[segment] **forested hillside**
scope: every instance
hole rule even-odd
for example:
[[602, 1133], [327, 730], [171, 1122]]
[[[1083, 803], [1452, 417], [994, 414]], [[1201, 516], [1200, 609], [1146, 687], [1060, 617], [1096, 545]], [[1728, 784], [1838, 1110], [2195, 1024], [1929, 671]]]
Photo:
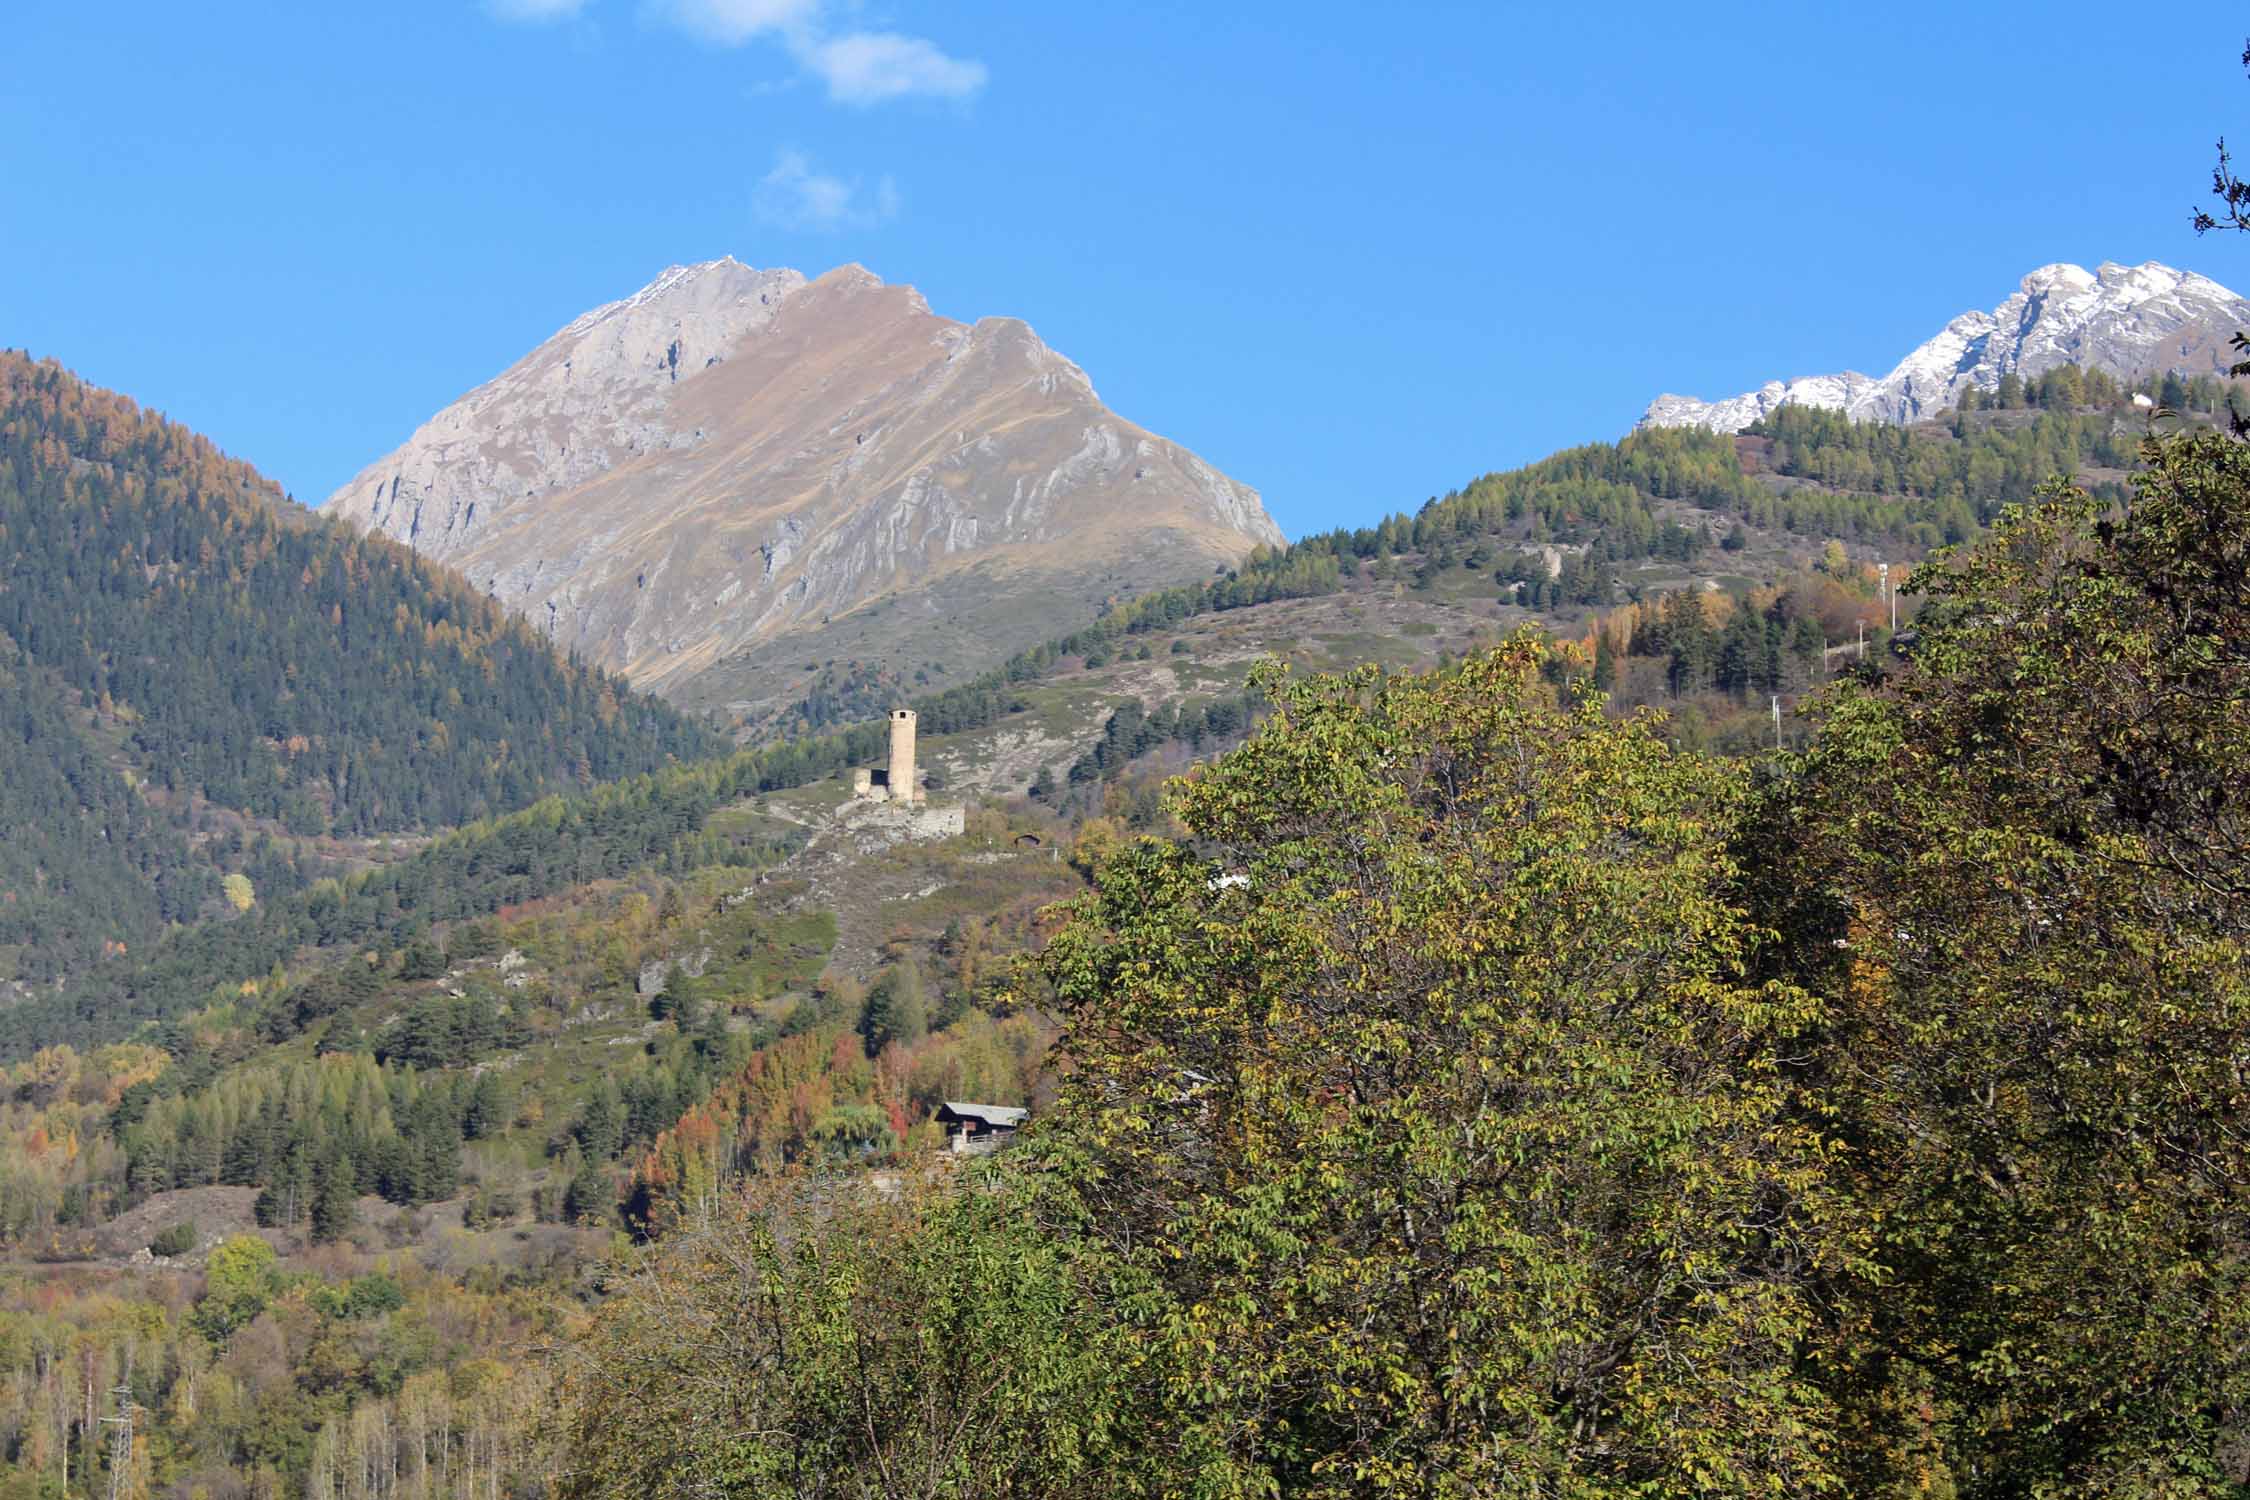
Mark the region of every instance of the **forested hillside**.
[[[2121, 1452], [2219, 1430], [2190, 1375], [2126, 1394], [2146, 1416], [2073, 1427], [2055, 1457], [2009, 1437], [2004, 1340], [2051, 1340], [2053, 1327], [1978, 1290], [2009, 1277], [2061, 1299], [2087, 1280], [1993, 1199], [1943, 1188], [1957, 1168], [1997, 1176], [1942, 1040], [2007, 967], [1948, 972], [1919, 948], [1855, 969], [1849, 915], [1920, 899], [1884, 884], [1894, 853], [1934, 866], [2018, 848], [2082, 849], [2084, 880], [2149, 879], [2150, 911], [2177, 910], [2181, 1004], [2232, 971], [2236, 939], [2197, 930], [2195, 884], [2239, 885], [2225, 849], [2178, 844], [2183, 818], [2236, 839], [2214, 722], [2082, 726], [2054, 707], [2041, 786], [2118, 776], [2115, 819], [2071, 822], [2030, 788], [1963, 777], [1943, 743], [1892, 766], [1907, 705], [1962, 717], [2013, 711], [1980, 664], [1994, 651], [2099, 696], [2050, 642], [2004, 639], [1994, 592], [2106, 546], [2095, 515], [2132, 489], [2150, 419], [2121, 388], [2056, 379], [1939, 424], [1874, 430], [1791, 409], [1742, 437], [1654, 430], [1478, 480], [1407, 515], [1266, 550], [1207, 582], [1120, 601], [1088, 625], [951, 688], [836, 664], [815, 675], [839, 727], [539, 798], [331, 880], [264, 874], [246, 911], [218, 907], [217, 875], [311, 842], [287, 829], [212, 838], [186, 788], [128, 782], [149, 747], [136, 706], [65, 691], [60, 667], [26, 660], [0, 684], [52, 753], [9, 761], [27, 800], [82, 786], [110, 837], [39, 845], [45, 865], [145, 888], [149, 924], [218, 909], [0, 1013], [0, 1237], [22, 1280], [0, 1290], [0, 1335], [20, 1355], [0, 1404], [36, 1484], [103, 1468], [79, 1377], [129, 1384], [151, 1421], [145, 1480], [372, 1496], [500, 1485], [686, 1493], [738, 1460], [826, 1483], [909, 1461], [950, 1493], [1166, 1493], [1186, 1463], [1218, 1492], [1417, 1493], [1457, 1469], [1482, 1493], [1498, 1453], [1580, 1485], [1891, 1494], [2003, 1464], [2075, 1480]], [[2224, 549], [2182, 547], [2216, 440], [2180, 438], [2117, 573], [2192, 606], [2187, 630], [2118, 646], [2164, 672], [2233, 658]], [[890, 849], [838, 818], [842, 771], [881, 758], [883, 726], [850, 721], [912, 692], [930, 774], [982, 775], [965, 836]], [[2033, 1171], [2049, 1218], [2085, 1222], [2074, 1173], [2130, 1182], [2137, 1104], [2092, 1094], [2054, 1104], [2005, 1094], [2005, 1170]], [[1041, 1145], [956, 1193], [932, 1111], [957, 1098], [1032, 1106]], [[1994, 524], [2008, 536], [1929, 573], [1920, 645], [1893, 653], [1875, 567]], [[2117, 1273], [2193, 1220], [2185, 1185], [2150, 1176]], [[947, 1379], [927, 1332], [992, 1370], [984, 1399], [919, 1406], [955, 1438], [893, 1418]], [[767, 1382], [765, 1328], [786, 1341], [859, 1340], [853, 1361]], [[2128, 1006], [2039, 1024], [2087, 1059], [2139, 1023]], [[723, 1332], [719, 1396], [674, 1368], [683, 1317]], [[2088, 631], [2147, 627], [2142, 606], [2098, 588], [2073, 598]], [[1977, 1066], [2019, 1076], [2004, 1012], [1973, 1016]], [[2041, 466], [2079, 472], [2093, 488], [2009, 520]], [[2095, 1405], [2086, 1365], [2026, 1386], [2052, 1412]], [[2065, 944], [2037, 961], [2120, 993], [2138, 981]], [[654, 1244], [634, 1277], [589, 1275], [617, 1230]], [[1772, 759], [1766, 694], [1817, 706]], [[744, 1412], [775, 1436], [725, 1454], [702, 1445]], [[541, 1329], [591, 1341], [587, 1360], [533, 1358]], [[1251, 664], [1271, 653], [1362, 673], [1295, 678]], [[1861, 842], [1856, 788], [1875, 778], [1888, 820]], [[1888, 1092], [1841, 1064], [1866, 1054], [1906, 1070]], [[1995, 953], [2016, 941], [2005, 904], [1975, 916]], [[2225, 411], [2226, 391], [2181, 390], [2194, 427]], [[2173, 1100], [2197, 1151], [2229, 1125]], [[2177, 889], [2147, 872], [2143, 841], [2194, 876]], [[2209, 1310], [2192, 1290], [2161, 1311], [2176, 1330]], [[1399, 1161], [1417, 1185], [1412, 1226], [1396, 1219]], [[1942, 932], [1926, 902], [1883, 930]], [[612, 1444], [630, 1409], [662, 1443]], [[883, 1195], [836, 1190], [876, 1170]]]
[[[2025, 501], [2046, 477], [2070, 472], [2103, 498], [2121, 499], [2140, 444], [2155, 428], [2209, 428], [2242, 401], [2238, 388], [2212, 379], [2127, 382], [2065, 365], [2029, 383], [2011, 379], [1942, 420], [1910, 427], [1853, 423], [1822, 409], [1787, 407], [1740, 437], [1689, 429], [1643, 429], [1616, 443], [1585, 444], [1520, 469], [1490, 473], [1409, 513], [1255, 552], [1225, 575], [1116, 602], [1086, 627], [1026, 651], [975, 679], [948, 686], [930, 669], [906, 679], [856, 660], [811, 664], [796, 714], [764, 727], [796, 733], [873, 717], [903, 698], [919, 709], [925, 734], [974, 733], [1056, 710], [1049, 688], [1155, 652], [1194, 675], [1205, 616], [1242, 621], [1228, 632], [1294, 657], [1310, 642], [1360, 642], [1362, 650], [1415, 661], [1417, 640], [1367, 630], [1375, 614], [1423, 613], [1396, 627], [1428, 632], [1451, 620], [1490, 640], [1531, 619], [1570, 648], [1551, 670], [1588, 673], [1625, 706], [1663, 702], [1678, 738], [1741, 749], [1758, 741], [1770, 694], [1793, 698], [1827, 680], [1835, 649], [1885, 649], [1891, 609], [1878, 561], [1895, 585], [1929, 549], [1976, 537], [2005, 504]], [[1153, 698], [1119, 708], [1144, 748], [1161, 740], [1167, 705]], [[1073, 771], [1088, 778], [1115, 760], [1081, 744]], [[1240, 693], [1242, 665], [1218, 698]], [[1199, 716], [1216, 701], [1182, 704]]]
[[[0, 849], [0, 943], [15, 947], [15, 974], [34, 981], [149, 942], [168, 923], [218, 911], [219, 869], [245, 873], [242, 833], [282, 838], [417, 831], [460, 823], [714, 749], [708, 733], [614, 679], [560, 660], [521, 624], [401, 549], [317, 520], [190, 431], [22, 354], [0, 353], [0, 677], [9, 730], [0, 740], [0, 816], [12, 835]], [[189, 840], [209, 858], [183, 858]]]
[[[1196, 619], [1294, 600], [1364, 600], [1372, 587], [1482, 604], [1494, 631], [1535, 618], [1579, 652], [1556, 670], [1583, 669], [1626, 702], [1670, 701], [1684, 734], [1742, 711], [1726, 742], [1747, 741], [1753, 697], [1807, 690], [1827, 677], [1824, 651], [1885, 620], [1869, 555], [1896, 557], [1898, 573], [1925, 548], [1974, 535], [2002, 504], [2027, 498], [2040, 473], [2082, 471], [2100, 494], [2118, 494], [2152, 414], [2132, 404], [2129, 385], [2067, 367], [1939, 423], [1907, 428], [1852, 423], [1817, 409], [1788, 408], [1741, 438], [1662, 428], [1574, 449], [1519, 470], [1486, 475], [1410, 514], [1257, 552], [1224, 576], [1119, 602], [1091, 624], [966, 683], [911, 693], [926, 736], [969, 734], [1021, 716], [1043, 682], [1137, 653]], [[170, 761], [208, 759], [220, 784], [254, 783], [263, 809], [316, 825], [366, 827], [395, 795], [427, 816], [460, 819], [521, 793], [701, 743], [692, 729], [605, 681], [554, 663], [486, 606], [427, 579], [396, 551], [293, 521], [250, 477], [161, 423], [193, 461], [185, 473], [233, 475], [237, 534], [325, 579], [360, 577], [434, 601], [409, 632], [399, 605], [349, 664], [352, 611], [313, 586], [311, 619], [292, 602], [268, 642], [231, 642], [216, 654], [268, 664], [207, 688], [235, 692], [245, 709]], [[1, 1045], [110, 1040], [200, 1002], [211, 985], [256, 975], [302, 946], [394, 938], [423, 924], [471, 917], [657, 856], [741, 791], [797, 785], [873, 756], [874, 730], [810, 739], [804, 731], [873, 716], [918, 685], [844, 662], [819, 673], [790, 739], [728, 768], [675, 774], [639, 791], [611, 790], [561, 811], [480, 826], [425, 857], [309, 898], [287, 898], [224, 932], [190, 933], [102, 981], [12, 1018]], [[153, 754], [199, 724], [190, 696], [168, 696], [146, 658], [60, 649], [127, 757]], [[213, 903], [213, 880], [190, 869], [159, 891], [124, 870], [178, 871], [151, 853], [165, 825], [103, 783], [120, 831], [97, 846], [70, 844], [95, 864], [83, 878], [135, 893], [133, 941]], [[1053, 768], [1093, 783], [1159, 743], [1222, 741], [1248, 721], [1236, 697], [1188, 705], [1124, 704], [1086, 727], [1094, 742]], [[154, 630], [155, 604], [124, 608], [135, 578], [176, 576], [179, 564], [91, 571], [115, 585], [79, 610]], [[321, 686], [270, 692], [265, 677], [291, 675], [274, 642], [290, 641], [355, 687], [349, 712]], [[2204, 422], [2228, 410], [2231, 387], [2172, 382], [2186, 422]], [[324, 703], [362, 729], [318, 737], [295, 730]], [[544, 692], [560, 705], [505, 734], [521, 695]], [[286, 561], [253, 566], [232, 585], [245, 600]], [[213, 589], [150, 589], [174, 615]], [[56, 921], [101, 941], [106, 907]], [[576, 766], [557, 765], [588, 718], [598, 725]], [[156, 792], [166, 802], [193, 778], [175, 769]], [[421, 698], [363, 687], [408, 678]], [[242, 735], [264, 715], [277, 734]], [[84, 544], [63, 565], [89, 568]], [[425, 783], [416, 767], [451, 767]]]
[[97, 956], [120, 941], [138, 942], [167, 922], [192, 920], [218, 891], [213, 871], [193, 861], [181, 832], [106, 762], [65, 713], [60, 693], [12, 647], [0, 649], [0, 815], [7, 827], [0, 854], [0, 977], [47, 972], [52, 966]]
[[985, 1174], [931, 1172], [924, 1193], [841, 1193], [813, 1171], [762, 1169], [655, 1246], [600, 1310], [590, 1348], [564, 1366], [570, 1430], [561, 1494], [693, 1496], [726, 1474], [876, 1493], [898, 1472], [946, 1495], [1466, 1495], [2239, 1496], [2247, 1479], [2245, 1262], [2245, 831], [2239, 795], [2250, 728], [2250, 449], [2208, 433], [2165, 440], [2122, 508], [2065, 484], [1997, 517], [1994, 536], [1924, 569], [1915, 649], [1830, 690], [1809, 749], [1753, 766], [1668, 745], [1654, 716], [1611, 717], [1596, 695], [1557, 691], [1534, 633], [1440, 673], [1263, 679], [1276, 710], [1250, 742], [1171, 794], [1177, 836], [1112, 843], [1039, 961], [1066, 1068], [1025, 1144]]
[[[1861, 6], [1705, 7], [1681, 22], [1463, 5], [1422, 26], [1256, 0], [1185, 28], [1103, 9], [813, 0], [478, 0], [385, 10], [345, 33], [328, 7], [16, 5], [0, 265], [0, 1500], [2250, 1500], [2250, 297], [2157, 253], [2249, 288], [2250, 196], [2238, 127], [2150, 223], [2167, 153], [2249, 80], [2181, 14], [1966, 6], [1916, 22]], [[723, 254], [747, 222], [764, 242], [873, 258], [812, 276]], [[1917, 98], [1954, 98], [2005, 154], [1938, 145]], [[2137, 108], [2060, 108], [2032, 79], [2132, 95]], [[1668, 175], [1656, 229], [1619, 224]]]

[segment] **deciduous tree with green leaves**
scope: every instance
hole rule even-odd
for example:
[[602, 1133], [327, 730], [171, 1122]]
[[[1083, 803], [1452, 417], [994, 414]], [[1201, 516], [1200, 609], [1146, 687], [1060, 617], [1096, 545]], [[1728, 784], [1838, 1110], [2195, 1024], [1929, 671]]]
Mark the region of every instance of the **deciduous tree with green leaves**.
[[569, 1355], [570, 1457], [559, 1486], [564, 1499], [842, 1496], [1057, 1500], [1182, 1492], [1143, 1435], [1119, 1425], [1126, 1384], [1148, 1361], [1085, 1291], [1071, 1248], [1033, 1220], [1028, 1195], [999, 1181], [966, 1193], [911, 1183], [899, 1195], [871, 1195], [850, 1179], [794, 1174], [763, 1182], [698, 1214], [616, 1282], [593, 1337]]
[[[1369, 1496], [2234, 1496], [2250, 1477], [2250, 1144], [2250, 447], [2207, 432], [2157, 441], [2127, 504], [2057, 485], [1909, 584], [1926, 601], [1908, 657], [1832, 690], [1813, 750], [1750, 769], [1667, 748], [1658, 722], [1557, 701], [1532, 638], [1427, 676], [1264, 677], [1274, 711], [1245, 746], [1173, 790], [1180, 841], [1082, 841], [1091, 881], [1045, 949], [1040, 1003], [1060, 1015], [1059, 1086], [998, 1176], [906, 1208], [852, 1186], [769, 1188], [749, 1217], [697, 1228], [619, 1300], [579, 1422], [579, 1491]], [[610, 1442], [628, 1410], [655, 1412], [652, 1444]], [[996, 1304], [962, 1280], [970, 1265], [1010, 1288]]]
[[230, 1237], [212, 1251], [207, 1261], [204, 1295], [196, 1307], [195, 1320], [201, 1331], [221, 1345], [263, 1311], [279, 1286], [278, 1256], [270, 1244], [255, 1234], [240, 1234]]
[[1785, 971], [1830, 1002], [1804, 1078], [1848, 1146], [1852, 1188], [1877, 1230], [1878, 1280], [1843, 1284], [1831, 1304], [1847, 1311], [1860, 1492], [1906, 1491], [1935, 1471], [1970, 1495], [2202, 1495], [2248, 1479], [2240, 1451], [2250, 1390], [2250, 954], [2250, 446], [2207, 432], [2151, 442], [2133, 500], [2116, 510], [2061, 482], [2001, 517], [1989, 541], [1919, 569], [1909, 589], [1928, 598], [1911, 660], [1886, 682], [1841, 688], [1811, 754], [1775, 787], [1754, 841], [1766, 859], [1753, 894], [1763, 919], [1791, 936]]
[[1047, 952], [1069, 1069], [1045, 1148], [1086, 1233], [1162, 1291], [1124, 1315], [1164, 1349], [1173, 1384], [1143, 1422], [1226, 1455], [1230, 1485], [1293, 1495], [1815, 1494], [1829, 1487], [1831, 1410], [1803, 1360], [1813, 1273], [1844, 1264], [1819, 1132], [1796, 1118], [1778, 1058], [1819, 1016], [1801, 988], [1748, 976], [1762, 937], [1726, 899], [1736, 873], [1725, 842], [1745, 785], [1737, 769], [1668, 749], [1651, 718], [1611, 722], [1591, 700], [1557, 707], [1535, 641], [1523, 636], [1448, 673], [1262, 679], [1277, 711], [1262, 732], [1177, 793], [1187, 844], [1141, 843], [1110, 859]]

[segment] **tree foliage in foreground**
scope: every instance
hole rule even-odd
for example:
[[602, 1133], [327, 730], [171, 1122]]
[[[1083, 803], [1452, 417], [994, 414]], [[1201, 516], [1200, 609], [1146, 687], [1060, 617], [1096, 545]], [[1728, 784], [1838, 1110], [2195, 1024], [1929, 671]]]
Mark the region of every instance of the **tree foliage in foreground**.
[[[1528, 639], [1448, 675], [1273, 681], [1275, 724], [1179, 796], [1196, 849], [1146, 842], [1110, 861], [1049, 952], [1070, 1071], [1036, 1193], [1012, 1182], [908, 1210], [864, 1208], [847, 1187], [728, 1232], [696, 1231], [615, 1308], [579, 1408], [582, 1492], [1057, 1494], [1088, 1483], [1071, 1464], [1099, 1452], [1098, 1494], [1586, 1494], [1630, 1483], [1677, 1491], [1815, 1488], [1829, 1413], [1794, 1358], [1817, 1318], [1803, 1287], [1820, 1260], [1821, 1141], [1796, 1121], [1773, 1052], [1814, 1017], [1801, 990], [1745, 976], [1758, 939], [1721, 897], [1734, 877], [1722, 837], [1746, 789], [1738, 770], [1666, 749], [1652, 719], [1612, 724], [1590, 703], [1556, 707]], [[973, 1257], [1006, 1283], [1009, 1315], [980, 1311], [978, 1338], [901, 1343], [884, 1330], [904, 1320], [943, 1329], [949, 1257]], [[680, 1413], [653, 1446], [610, 1441], [619, 1412], [651, 1405]], [[955, 1420], [984, 1424], [975, 1469], [957, 1473], [940, 1438]], [[964, 1406], [937, 1423], [921, 1414], [933, 1380]], [[704, 1303], [713, 1275], [744, 1310], [720, 1319]], [[1068, 1324], [1022, 1324], [1059, 1287]], [[1000, 1420], [1035, 1391], [1043, 1418], [1034, 1430]], [[1100, 1356], [1093, 1367], [1059, 1363], [1058, 1341]], [[733, 1325], [720, 1353], [697, 1329]]]
[[595, 1337], [569, 1363], [569, 1461], [559, 1488], [566, 1500], [625, 1495], [691, 1500], [718, 1494], [777, 1497], [966, 1496], [1052, 1500], [1151, 1493], [1143, 1439], [1120, 1429], [1125, 1389], [1139, 1360], [1127, 1333], [1086, 1296], [1070, 1247], [1041, 1231], [1018, 1195], [997, 1192], [868, 1194], [848, 1180], [798, 1178], [721, 1205], [681, 1231], [617, 1286]]
[[1733, 768], [1667, 750], [1651, 717], [1613, 724], [1592, 701], [1556, 708], [1534, 644], [1522, 640], [1447, 675], [1268, 681], [1279, 723], [1180, 791], [1175, 809], [1196, 847], [1145, 844], [1109, 865], [1049, 955], [1072, 1067], [1061, 1107], [1069, 1178], [1091, 1234], [1170, 1294], [1154, 1332], [1177, 1351], [1169, 1419], [1226, 1448], [1242, 1472], [1295, 1494], [1592, 1494], [1622, 1485], [1802, 1490], [1817, 1473], [1823, 1402], [1793, 1360], [1813, 1318], [1801, 1285], [1821, 1251], [1803, 1227], [1821, 1183], [1819, 1139], [1791, 1119], [1775, 1055], [1815, 1014], [1808, 995], [1744, 977], [1758, 937], [1723, 900], [1734, 875], [1721, 840], [1742, 790]]
[[2193, 1494], [2217, 1492], [2225, 1452], [2240, 1449], [2250, 1397], [2250, 1091], [2250, 965], [2250, 447], [2208, 434], [2155, 444], [2132, 504], [2114, 513], [2067, 485], [2004, 517], [1989, 543], [1921, 571], [1912, 587], [1931, 598], [1912, 666], [1888, 684], [1845, 691], [1809, 758], [1776, 788], [1767, 847], [1780, 855], [1762, 898], [1796, 939], [1788, 972], [1830, 997], [1830, 1021], [1808, 1082], [1849, 1143], [1850, 1191], [1867, 1209], [1882, 1281], [1853, 1291], [1845, 1337], [1871, 1431], [1855, 1452], [1907, 1472], [1938, 1463], [1967, 1494]]
[[[788, 1183], [744, 1225], [695, 1230], [611, 1307], [578, 1396], [576, 1493], [1697, 1496], [2226, 1497], [2250, 1483], [2250, 1089], [2250, 822], [2250, 448], [2207, 433], [2159, 441], [2124, 507], [2057, 485], [1915, 580], [1929, 601], [1910, 660], [1837, 690], [1812, 750], [1753, 773], [1666, 747], [1651, 724], [1553, 703], [1529, 641], [1430, 677], [1271, 680], [1275, 713], [1246, 746], [1174, 792], [1186, 839], [1118, 848], [1046, 950], [1063, 1082], [1014, 1162], [970, 1190], [900, 1202]], [[609, 1436], [642, 1403], [664, 1415], [653, 1444]], [[1020, 1306], [964, 1284], [969, 1264], [1022, 1290]]]

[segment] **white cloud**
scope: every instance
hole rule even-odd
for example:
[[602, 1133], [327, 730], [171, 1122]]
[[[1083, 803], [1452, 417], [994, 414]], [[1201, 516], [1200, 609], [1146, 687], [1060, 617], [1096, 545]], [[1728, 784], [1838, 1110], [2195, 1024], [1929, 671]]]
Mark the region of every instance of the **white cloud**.
[[809, 32], [819, 21], [823, 0], [666, 0], [659, 12], [687, 32], [703, 40], [725, 46], [736, 46], [775, 32]]
[[588, 0], [485, 0], [488, 11], [497, 18], [506, 21], [541, 23], [573, 18], [584, 9]]
[[[778, 40], [803, 72], [821, 80], [832, 100], [853, 105], [869, 105], [907, 97], [969, 98], [981, 90], [989, 73], [979, 60], [953, 58], [927, 39], [890, 31], [830, 30], [828, 13], [830, 0], [656, 0], [655, 13], [690, 35], [711, 44], [732, 47], [760, 40]], [[558, 0], [528, 0], [535, 5]]]
[[[820, 80], [832, 101], [861, 107], [911, 97], [965, 100], [979, 93], [990, 76], [982, 61], [951, 56], [929, 39], [893, 31], [831, 28], [831, 5], [851, 6], [852, 0], [644, 0], [643, 12], [706, 44], [732, 48], [763, 40], [779, 43], [803, 75]], [[541, 22], [575, 17], [590, 0], [484, 0], [489, 12], [503, 20]]]
[[804, 152], [785, 148], [777, 153], [773, 169], [760, 180], [753, 195], [753, 208], [760, 218], [781, 228], [820, 230], [871, 227], [895, 217], [901, 205], [899, 192], [890, 176], [880, 178], [869, 193], [857, 177], [849, 180], [817, 170]]
[[975, 95], [985, 83], [989, 72], [981, 62], [950, 57], [928, 40], [896, 33], [859, 31], [826, 38], [792, 39], [792, 51], [801, 65], [824, 81], [831, 99], [850, 104], [867, 105], [910, 96], [962, 99]]

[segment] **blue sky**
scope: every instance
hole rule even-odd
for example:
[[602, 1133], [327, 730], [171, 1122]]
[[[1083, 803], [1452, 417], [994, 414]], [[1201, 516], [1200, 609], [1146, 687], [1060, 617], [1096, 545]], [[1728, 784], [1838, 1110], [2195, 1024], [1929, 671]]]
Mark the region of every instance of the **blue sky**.
[[1087, 370], [1110, 405], [1259, 488], [1292, 535], [1411, 506], [1483, 472], [1623, 431], [1657, 391], [1727, 395], [1765, 379], [1853, 366], [1878, 373], [1958, 310], [1993, 305], [2039, 263], [2160, 258], [2250, 290], [2250, 241], [2196, 240], [2185, 226], [2222, 130], [2250, 137], [2250, 91], [2236, 62], [2250, 15], [2216, 3], [2139, 14], [2074, 3], [1901, 11], [1895, 7], [981, 3], [926, 0], [469, 0], [238, 4], [17, 6], [0, 57], [0, 343], [48, 355], [196, 426], [312, 503], [583, 309], [630, 292], [670, 263], [721, 256], [815, 272], [849, 260], [921, 289], [940, 314], [1020, 316]]

